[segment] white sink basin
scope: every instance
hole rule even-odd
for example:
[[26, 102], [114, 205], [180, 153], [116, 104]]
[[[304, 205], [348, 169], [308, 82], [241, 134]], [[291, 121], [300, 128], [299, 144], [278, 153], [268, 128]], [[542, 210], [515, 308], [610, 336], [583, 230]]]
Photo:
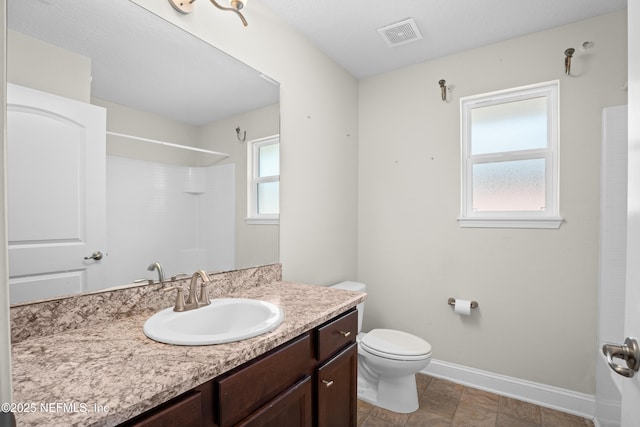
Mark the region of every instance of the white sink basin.
[[147, 337], [160, 342], [177, 345], [205, 345], [226, 343], [238, 341], [256, 336], [273, 330], [279, 326], [284, 319], [284, 313], [279, 307], [271, 303], [259, 300], [239, 298], [221, 298], [212, 300], [210, 305], [183, 312], [175, 312], [172, 308], [168, 308], [155, 314], [145, 322], [143, 330]]

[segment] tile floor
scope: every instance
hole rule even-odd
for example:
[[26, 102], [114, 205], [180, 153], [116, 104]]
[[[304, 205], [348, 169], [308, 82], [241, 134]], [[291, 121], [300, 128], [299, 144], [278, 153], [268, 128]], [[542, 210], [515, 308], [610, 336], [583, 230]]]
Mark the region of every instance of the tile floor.
[[458, 427], [585, 427], [594, 427], [592, 421], [575, 416], [541, 407], [528, 403], [478, 390], [421, 374], [416, 375], [420, 407], [416, 412], [409, 414], [400, 414], [388, 411], [358, 400], [358, 426], [363, 427], [393, 426]]

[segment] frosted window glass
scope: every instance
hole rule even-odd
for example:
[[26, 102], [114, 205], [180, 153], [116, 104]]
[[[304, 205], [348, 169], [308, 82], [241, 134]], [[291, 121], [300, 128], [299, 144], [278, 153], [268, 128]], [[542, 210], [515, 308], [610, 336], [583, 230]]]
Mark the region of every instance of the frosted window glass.
[[258, 176], [261, 177], [270, 176], [274, 176], [279, 175], [279, 144], [271, 144], [267, 145], [264, 145], [259, 148], [259, 171]]
[[473, 189], [472, 198], [473, 210], [477, 212], [504, 211], [545, 211], [545, 159], [529, 159], [525, 160], [477, 164], [473, 165]]
[[258, 184], [258, 204], [257, 208], [258, 214], [279, 214], [279, 182], [266, 182]]
[[529, 99], [498, 104], [471, 109], [471, 145], [472, 155], [543, 148], [547, 147], [547, 104], [546, 97], [539, 97]]

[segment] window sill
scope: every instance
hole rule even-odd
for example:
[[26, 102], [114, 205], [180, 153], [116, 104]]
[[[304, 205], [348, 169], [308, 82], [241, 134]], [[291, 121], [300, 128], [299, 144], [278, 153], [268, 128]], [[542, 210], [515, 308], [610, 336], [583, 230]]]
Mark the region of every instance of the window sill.
[[248, 225], [278, 225], [279, 223], [279, 218], [246, 218], [245, 220]]
[[465, 228], [509, 228], [532, 229], [559, 229], [564, 219], [560, 217], [530, 218], [470, 218], [458, 218], [459, 226]]

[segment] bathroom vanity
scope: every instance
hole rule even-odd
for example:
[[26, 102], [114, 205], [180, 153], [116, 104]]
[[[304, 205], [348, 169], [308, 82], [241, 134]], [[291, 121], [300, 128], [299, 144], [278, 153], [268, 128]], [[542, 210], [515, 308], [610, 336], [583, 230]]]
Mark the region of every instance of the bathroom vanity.
[[[355, 340], [357, 325], [356, 305], [365, 299], [367, 294], [279, 281], [250, 280], [244, 277], [231, 286], [223, 280], [215, 279], [211, 291], [212, 299], [220, 296], [259, 299], [273, 303], [284, 309], [285, 319], [277, 329], [256, 337], [232, 343], [204, 346], [179, 346], [160, 343], [145, 337], [142, 326], [153, 312], [172, 305], [173, 296], [152, 287], [87, 296], [94, 299], [78, 307], [71, 308], [78, 301], [61, 301], [12, 309], [15, 341], [12, 346], [14, 402], [24, 404], [15, 414], [19, 426], [147, 426], [156, 425], [211, 426], [245, 425], [250, 426], [327, 426], [356, 425], [356, 382], [357, 354]], [[21, 329], [31, 328], [28, 334]]]
[[174, 399], [122, 425], [128, 426], [147, 427], [155, 425], [204, 426], [259, 426], [288, 427], [302, 426], [335, 427], [356, 425], [357, 350], [354, 333], [357, 329], [357, 312], [353, 309], [322, 325]]

